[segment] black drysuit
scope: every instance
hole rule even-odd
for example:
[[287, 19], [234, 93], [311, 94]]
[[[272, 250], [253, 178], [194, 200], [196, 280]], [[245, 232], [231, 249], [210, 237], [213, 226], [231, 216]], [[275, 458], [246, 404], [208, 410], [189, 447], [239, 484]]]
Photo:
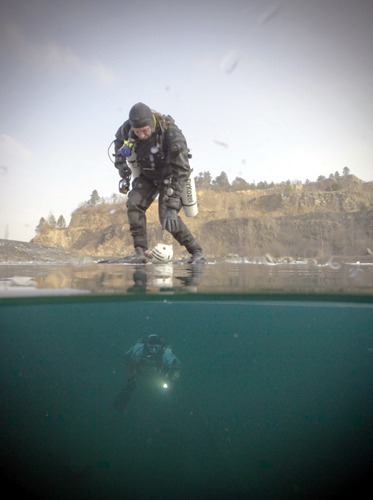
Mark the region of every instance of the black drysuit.
[[[181, 196], [184, 187], [191, 173], [188, 157], [188, 149], [185, 137], [182, 132], [174, 123], [171, 117], [163, 115], [155, 114], [156, 122], [155, 130], [147, 140], [139, 140], [131, 128], [129, 120], [125, 121], [116, 133], [115, 146], [116, 159], [115, 164], [121, 178], [129, 178], [129, 172], [125, 160], [119, 153], [124, 141], [130, 139], [134, 141], [134, 150], [137, 156], [137, 163], [141, 172], [140, 176], [134, 179], [127, 199], [128, 221], [135, 248], [140, 247], [145, 250], [148, 248], [146, 221], [146, 211], [159, 194], [158, 205], [159, 222], [162, 224], [167, 206], [171, 206], [179, 212], [182, 207]], [[202, 249], [178, 214], [178, 230], [171, 233], [174, 238], [192, 254]]]

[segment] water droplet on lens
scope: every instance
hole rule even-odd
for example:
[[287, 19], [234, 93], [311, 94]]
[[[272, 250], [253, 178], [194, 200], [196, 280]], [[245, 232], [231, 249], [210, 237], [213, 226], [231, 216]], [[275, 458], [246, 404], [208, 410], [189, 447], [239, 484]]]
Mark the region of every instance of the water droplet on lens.
[[220, 63], [220, 70], [228, 74], [233, 72], [237, 65], [239, 61], [239, 58], [238, 53], [236, 50], [232, 50], [223, 57]]

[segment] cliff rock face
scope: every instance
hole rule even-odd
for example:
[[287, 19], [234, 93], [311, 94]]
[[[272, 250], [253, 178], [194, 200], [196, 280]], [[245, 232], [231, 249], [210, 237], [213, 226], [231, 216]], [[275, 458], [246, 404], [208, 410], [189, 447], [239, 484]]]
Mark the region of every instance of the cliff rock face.
[[[256, 256], [268, 253], [274, 256], [290, 255], [296, 257], [325, 257], [329, 255], [366, 255], [373, 247], [373, 183], [365, 183], [351, 175], [339, 180], [339, 190], [332, 190], [331, 179], [326, 179], [323, 183], [288, 185], [283, 185], [270, 189], [228, 193], [209, 190], [198, 193], [199, 213], [196, 218], [187, 218], [181, 211], [181, 216], [203, 247], [206, 254], [211, 257], [221, 257], [231, 254], [246, 256]], [[60, 246], [67, 250], [95, 256], [119, 256], [132, 253], [133, 249], [127, 221], [124, 196], [119, 203], [84, 206], [74, 211], [68, 227], [64, 229], [48, 228], [34, 238], [32, 242], [48, 246]], [[158, 219], [156, 200], [147, 213], [149, 248], [162, 240], [162, 233]], [[173, 244], [176, 257], [186, 254], [182, 248], [166, 233], [163, 241]]]

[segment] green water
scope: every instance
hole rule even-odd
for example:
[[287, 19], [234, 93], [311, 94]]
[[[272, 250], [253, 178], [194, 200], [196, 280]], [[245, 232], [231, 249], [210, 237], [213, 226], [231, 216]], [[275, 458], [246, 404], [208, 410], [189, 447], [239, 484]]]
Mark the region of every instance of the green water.
[[[254, 296], [233, 297], [221, 295], [213, 297], [96, 297], [12, 299], [3, 300], [0, 307], [1, 426], [1, 474], [13, 488], [43, 498], [100, 499], [201, 498], [326, 498], [348, 486], [358, 488], [359, 480], [367, 477], [372, 458], [373, 427], [373, 306], [371, 298], [334, 299], [281, 296], [278, 300]], [[181, 379], [167, 392], [155, 386], [138, 385], [124, 413], [113, 410], [112, 403], [127, 381], [122, 355], [139, 337], [151, 333], [165, 334], [182, 363]]]

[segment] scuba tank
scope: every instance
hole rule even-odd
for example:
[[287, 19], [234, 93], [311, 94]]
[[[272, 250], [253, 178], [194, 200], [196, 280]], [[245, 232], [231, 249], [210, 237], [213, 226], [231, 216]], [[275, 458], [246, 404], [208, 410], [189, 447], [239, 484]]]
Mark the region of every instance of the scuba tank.
[[187, 217], [195, 217], [198, 213], [198, 208], [196, 191], [195, 182], [192, 172], [182, 192], [181, 199], [183, 207], [184, 212]]

